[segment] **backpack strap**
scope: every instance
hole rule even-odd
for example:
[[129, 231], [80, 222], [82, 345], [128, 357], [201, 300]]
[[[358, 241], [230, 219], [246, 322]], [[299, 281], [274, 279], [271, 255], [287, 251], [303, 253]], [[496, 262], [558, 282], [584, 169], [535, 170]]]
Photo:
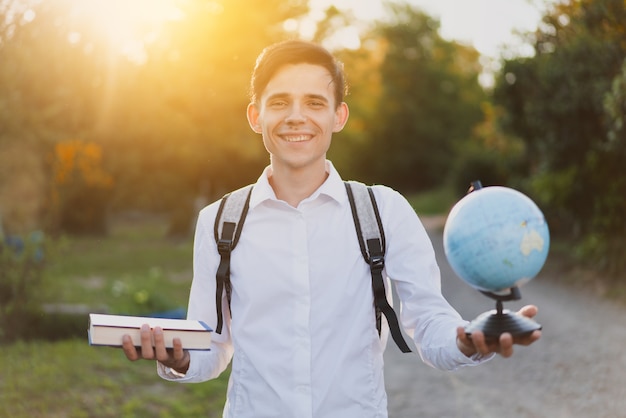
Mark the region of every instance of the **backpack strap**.
[[217, 321], [216, 333], [221, 334], [223, 323], [222, 294], [226, 293], [229, 309], [231, 300], [230, 263], [231, 252], [237, 244], [239, 239], [248, 210], [250, 197], [253, 185], [249, 185], [225, 195], [221, 200], [215, 220], [214, 227], [214, 233], [218, 251], [221, 257], [216, 276], [216, 293]]
[[398, 320], [394, 311], [387, 299], [383, 276], [385, 249], [386, 245], [383, 227], [373, 191], [370, 187], [356, 181], [346, 181], [345, 185], [349, 200], [360, 246], [363, 257], [370, 267], [376, 314], [376, 325], [380, 336], [381, 328], [381, 311], [385, 316], [390, 328], [391, 335], [397, 345], [403, 353], [411, 352], [401, 333]]

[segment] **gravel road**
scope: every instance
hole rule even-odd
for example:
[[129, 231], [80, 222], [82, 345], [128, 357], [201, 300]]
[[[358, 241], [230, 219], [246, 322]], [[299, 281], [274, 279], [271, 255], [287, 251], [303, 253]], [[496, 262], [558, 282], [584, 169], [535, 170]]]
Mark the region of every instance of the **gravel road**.
[[[389, 398], [389, 418], [437, 417], [442, 418], [542, 417], [557, 418], [626, 418], [626, 309], [588, 293], [563, 287], [541, 274], [521, 289], [522, 301], [505, 302], [505, 309], [516, 310], [527, 303], [539, 306], [539, 313], [535, 319], [543, 326], [542, 338], [530, 347], [517, 347], [513, 357], [506, 359], [498, 357], [485, 364], [452, 372], [438, 371], [423, 364], [416, 353], [402, 354], [390, 339], [385, 355], [386, 384]], [[441, 270], [443, 294], [464, 318], [471, 320], [481, 313], [495, 308], [495, 301], [482, 295], [457, 278], [446, 262], [443, 250], [441, 228], [429, 228]]]

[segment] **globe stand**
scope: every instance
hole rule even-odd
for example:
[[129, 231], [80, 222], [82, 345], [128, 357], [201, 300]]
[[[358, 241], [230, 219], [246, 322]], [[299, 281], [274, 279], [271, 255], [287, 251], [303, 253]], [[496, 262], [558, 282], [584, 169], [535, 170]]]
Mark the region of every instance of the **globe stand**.
[[533, 331], [542, 329], [542, 326], [533, 320], [518, 313], [503, 309], [503, 301], [517, 300], [521, 299], [521, 294], [519, 288], [515, 286], [510, 289], [509, 294], [498, 294], [481, 290], [482, 293], [496, 300], [496, 310], [489, 311], [482, 314], [465, 326], [465, 332], [469, 337], [474, 330], [479, 330], [483, 332], [487, 340], [497, 340], [501, 334], [508, 332], [514, 337], [520, 337], [532, 333]]

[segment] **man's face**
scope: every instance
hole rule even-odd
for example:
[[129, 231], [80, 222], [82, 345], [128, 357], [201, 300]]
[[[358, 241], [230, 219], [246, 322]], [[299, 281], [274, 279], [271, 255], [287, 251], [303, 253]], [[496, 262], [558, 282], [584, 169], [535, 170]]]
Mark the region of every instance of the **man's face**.
[[272, 157], [272, 168], [294, 170], [301, 169], [323, 162], [331, 142], [332, 133], [341, 131], [347, 120], [348, 110], [346, 103], [336, 105], [334, 97], [334, 87], [331, 76], [324, 67], [303, 63], [282, 67], [269, 81], [256, 104], [251, 104], [248, 108], [248, 119], [253, 130], [262, 134], [265, 147]]

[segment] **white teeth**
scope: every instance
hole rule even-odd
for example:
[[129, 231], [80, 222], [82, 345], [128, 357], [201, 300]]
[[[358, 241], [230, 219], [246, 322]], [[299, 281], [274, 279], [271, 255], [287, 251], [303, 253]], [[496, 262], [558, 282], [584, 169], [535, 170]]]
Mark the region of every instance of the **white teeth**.
[[308, 140], [311, 137], [308, 135], [300, 135], [296, 136], [283, 136], [284, 139], [289, 142], [300, 142]]

